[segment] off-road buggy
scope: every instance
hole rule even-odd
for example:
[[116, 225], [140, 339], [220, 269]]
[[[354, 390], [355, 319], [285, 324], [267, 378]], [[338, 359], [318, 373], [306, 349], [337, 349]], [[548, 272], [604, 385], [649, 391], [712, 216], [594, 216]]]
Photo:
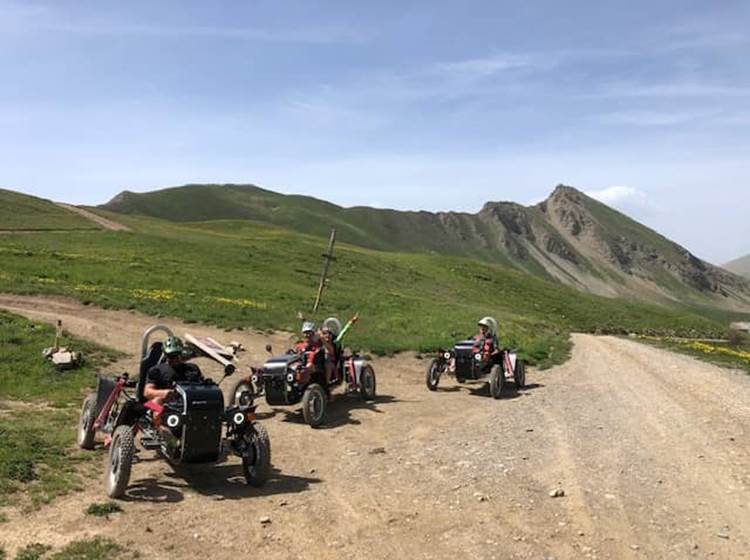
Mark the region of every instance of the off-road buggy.
[[[303, 415], [306, 423], [315, 429], [324, 423], [327, 405], [335, 388], [346, 385], [346, 393], [358, 393], [363, 400], [368, 401], [374, 400], [376, 396], [376, 376], [369, 357], [353, 353], [346, 356], [338, 345], [335, 367], [331, 380], [327, 384], [325, 371], [316, 368], [313, 372], [306, 371], [300, 354], [291, 349], [282, 355], [270, 357], [261, 368], [251, 368], [251, 375], [241, 380], [235, 385], [232, 395], [233, 402], [242, 403], [250, 402], [253, 396], [265, 396], [266, 402], [272, 406], [281, 406], [294, 405], [301, 402]], [[337, 318], [330, 318], [322, 323], [336, 333], [341, 330], [341, 325]], [[265, 350], [272, 353], [270, 344]]]
[[[517, 349], [500, 349], [497, 353], [486, 356], [478, 349], [476, 340], [472, 339], [457, 341], [452, 349], [440, 349], [435, 357], [428, 364], [426, 371], [426, 385], [429, 390], [436, 391], [442, 374], [454, 376], [457, 382], [462, 383], [471, 380], [488, 379], [491, 396], [496, 399], [500, 398], [506, 382], [513, 380], [517, 388], [523, 388], [525, 384], [525, 364], [522, 359], [517, 357]], [[493, 319], [494, 329], [490, 330], [493, 335], [497, 332], [497, 322]]]
[[[159, 331], [173, 337], [172, 331], [164, 325], [155, 325], [146, 330], [142, 338], [140, 370], [137, 380], [130, 379], [126, 372], [112, 379], [99, 374], [96, 392], [87, 396], [82, 407], [78, 429], [78, 445], [84, 449], [94, 449], [96, 432], [103, 432], [109, 451], [106, 467], [105, 485], [107, 495], [113, 498], [122, 497], [126, 491], [138, 444], [143, 449], [156, 451], [173, 465], [216, 462], [233, 453], [242, 458], [242, 468], [247, 484], [262, 487], [270, 473], [270, 442], [266, 429], [255, 421], [255, 407], [251, 404], [234, 404], [225, 409], [223, 395], [219, 385], [209, 379], [195, 383], [177, 383], [171, 396], [161, 405], [143, 398], [148, 370], [164, 360], [163, 343], [159, 341], [149, 344], [151, 335]], [[235, 372], [234, 356], [211, 339], [199, 339], [186, 334], [186, 358], [204, 357], [223, 365], [225, 377]]]

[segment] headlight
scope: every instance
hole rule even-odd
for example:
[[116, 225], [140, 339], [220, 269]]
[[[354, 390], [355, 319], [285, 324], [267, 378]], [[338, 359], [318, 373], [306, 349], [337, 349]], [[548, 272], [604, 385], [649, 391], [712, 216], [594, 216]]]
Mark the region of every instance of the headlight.
[[253, 393], [250, 391], [242, 391], [239, 396], [238, 401], [241, 406], [247, 406], [253, 402]]
[[446, 360], [448, 360], [452, 357], [451, 356], [450, 352], [445, 352], [443, 356]]
[[476, 355], [475, 353], [475, 360], [479, 362], [480, 361], [482, 360], [482, 355], [481, 353], [477, 353]]
[[241, 412], [236, 412], [233, 416], [232, 420], [235, 425], [240, 425], [244, 423], [245, 421], [245, 413]]
[[292, 383], [294, 380], [294, 374], [290, 373], [288, 373], [286, 378], [289, 383]]
[[256, 384], [258, 383], [259, 379], [257, 374], [253, 374], [251, 378], [253, 383]]
[[173, 429], [179, 426], [180, 422], [180, 416], [176, 414], [171, 414], [166, 417], [166, 423], [168, 427]]

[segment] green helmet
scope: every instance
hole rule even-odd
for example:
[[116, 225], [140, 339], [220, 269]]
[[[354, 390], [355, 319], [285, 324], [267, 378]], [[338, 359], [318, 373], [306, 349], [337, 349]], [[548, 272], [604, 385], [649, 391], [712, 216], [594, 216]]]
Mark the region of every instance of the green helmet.
[[182, 354], [184, 347], [181, 339], [175, 336], [171, 336], [166, 339], [164, 346], [164, 353], [167, 355]]

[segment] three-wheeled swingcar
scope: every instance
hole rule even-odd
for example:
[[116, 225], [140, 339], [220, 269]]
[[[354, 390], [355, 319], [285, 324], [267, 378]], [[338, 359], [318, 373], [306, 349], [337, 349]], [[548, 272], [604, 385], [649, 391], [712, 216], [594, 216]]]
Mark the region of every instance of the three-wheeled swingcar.
[[[132, 380], [127, 373], [111, 378], [99, 374], [96, 391], [85, 398], [81, 411], [78, 430], [78, 445], [84, 449], [93, 449], [97, 432], [105, 433], [105, 443], [109, 448], [105, 481], [107, 495], [113, 498], [122, 497], [126, 490], [138, 447], [158, 452], [172, 464], [205, 463], [218, 462], [230, 452], [242, 458], [243, 473], [248, 484], [261, 487], [270, 475], [270, 442], [266, 429], [255, 421], [255, 408], [251, 399], [225, 407], [223, 395], [219, 385], [209, 379], [194, 383], [178, 382], [170, 396], [161, 404], [144, 399], [144, 391], [148, 371], [165, 359], [161, 340], [150, 344], [150, 337], [158, 331], [173, 337], [172, 331], [164, 325], [154, 325], [145, 331], [141, 343], [141, 359], [138, 379]], [[234, 357], [211, 339], [200, 339], [186, 334], [188, 358], [205, 357], [224, 366], [224, 378], [235, 371]]]

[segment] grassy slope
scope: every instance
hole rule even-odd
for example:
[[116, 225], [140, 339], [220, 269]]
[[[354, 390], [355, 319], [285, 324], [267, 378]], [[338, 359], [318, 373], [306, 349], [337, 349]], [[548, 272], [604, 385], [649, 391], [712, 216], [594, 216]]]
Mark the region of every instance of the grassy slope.
[[750, 278], [750, 255], [737, 259], [726, 264], [722, 267], [730, 271], [745, 277]]
[[60, 207], [47, 200], [11, 191], [0, 189], [0, 230], [94, 230], [98, 229], [95, 224], [75, 213]]
[[137, 214], [181, 222], [233, 219], [248, 219], [288, 228], [301, 233], [323, 236], [328, 236], [331, 227], [337, 228], [339, 235], [351, 244], [378, 250], [427, 252], [468, 256], [508, 264], [508, 256], [481, 243], [465, 243], [462, 239], [477, 239], [487, 241], [494, 235], [472, 214], [450, 213], [451, 231], [448, 231], [438, 215], [426, 212], [409, 212], [361, 207], [345, 208], [307, 196], [284, 195], [249, 185], [190, 185], [143, 193], [125, 193], [102, 207], [107, 210], [128, 214]]
[[[84, 458], [70, 447], [75, 438], [75, 428], [82, 389], [93, 386], [95, 366], [112, 361], [118, 354], [79, 340], [72, 341], [74, 347], [82, 351], [87, 359], [87, 365], [78, 370], [60, 373], [41, 357], [41, 349], [51, 343], [54, 333], [53, 327], [33, 323], [22, 318], [0, 311], [0, 506], [9, 504], [20, 490], [27, 491], [32, 504], [45, 503], [75, 487], [79, 482], [74, 470], [74, 464]], [[36, 404], [42, 408], [15, 406], [14, 401]]]
[[[138, 309], [153, 315], [161, 313], [231, 327], [298, 329], [295, 312], [308, 310], [315, 296], [324, 240], [246, 221], [175, 224], [139, 217], [123, 219], [139, 233], [107, 232], [96, 234], [50, 234], [0, 239], [0, 256], [6, 265], [0, 276], [0, 291], [65, 294], [107, 306]], [[345, 318], [359, 311], [362, 317], [349, 343], [376, 352], [434, 348], [452, 341], [451, 331], [472, 332], [477, 318], [490, 313], [500, 320], [503, 339], [509, 344], [520, 345], [527, 357], [542, 365], [560, 361], [568, 348], [568, 331], [609, 332], [647, 332], [714, 335], [724, 331], [717, 322], [668, 308], [586, 295], [508, 268], [459, 258], [378, 252], [341, 244], [320, 316], [333, 312]]]

